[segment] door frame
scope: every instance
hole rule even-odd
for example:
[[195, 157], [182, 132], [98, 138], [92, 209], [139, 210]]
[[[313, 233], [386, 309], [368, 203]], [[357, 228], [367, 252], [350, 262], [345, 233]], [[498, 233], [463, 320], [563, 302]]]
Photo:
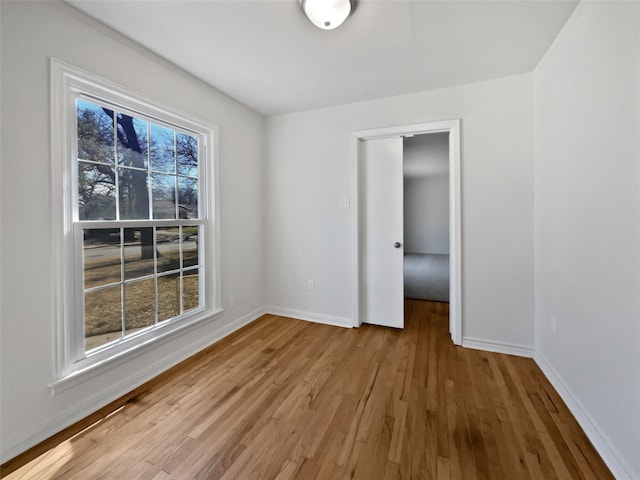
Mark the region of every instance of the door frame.
[[461, 247], [462, 243], [461, 214], [460, 125], [460, 119], [447, 120], [355, 131], [351, 135], [354, 186], [353, 211], [354, 218], [353, 245], [353, 285], [354, 289], [353, 316], [353, 327], [359, 327], [362, 323], [361, 313], [363, 309], [364, 289], [363, 252], [364, 221], [363, 208], [364, 180], [363, 176], [364, 150], [362, 142], [372, 139], [444, 132], [449, 132], [449, 185], [450, 281], [449, 331], [454, 344], [462, 345], [462, 262]]

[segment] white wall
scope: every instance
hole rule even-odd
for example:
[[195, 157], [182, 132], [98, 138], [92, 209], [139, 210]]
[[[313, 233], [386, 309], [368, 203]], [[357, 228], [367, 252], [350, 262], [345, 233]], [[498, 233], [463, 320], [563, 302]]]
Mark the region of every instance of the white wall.
[[[538, 360], [565, 398], [618, 478], [640, 478], [640, 105], [640, 4], [636, 2], [582, 2], [552, 48], [535, 71], [535, 191], [536, 345]], [[557, 334], [551, 328], [551, 316], [557, 318]]]
[[404, 179], [404, 253], [443, 254], [449, 254], [449, 175], [438, 175], [426, 177], [410, 177]]
[[[533, 347], [533, 141], [532, 80], [530, 75], [520, 75], [493, 81], [268, 118], [268, 165], [266, 171], [267, 216], [265, 225], [266, 299], [271, 305], [309, 314], [351, 321], [354, 300], [352, 247], [353, 239], [353, 210], [338, 209], [338, 198], [353, 197], [354, 179], [350, 133], [357, 130], [457, 118], [462, 118], [462, 200], [463, 336], [529, 348]], [[306, 290], [307, 279], [316, 280], [316, 291]]]
[[449, 254], [449, 133], [435, 133], [403, 138], [404, 180], [404, 249], [405, 253]]
[[403, 164], [404, 176], [413, 178], [448, 174], [449, 170], [449, 132], [439, 132], [441, 133], [420, 134], [403, 138]]
[[[79, 13], [67, 5], [56, 2], [21, 2], [17, 4], [2, 1], [2, 80], [1, 277], [1, 443], [3, 461], [98, 407], [123, 394], [142, 380], [157, 375], [166, 361], [191, 354], [218, 331], [234, 325], [233, 321], [252, 319], [264, 304], [262, 270], [262, 162], [264, 151], [264, 119], [260, 116]], [[223, 302], [230, 295], [236, 295], [236, 308], [225, 312], [221, 318], [197, 328], [76, 387], [52, 397], [47, 386], [53, 380], [52, 297], [51, 245], [49, 115], [49, 60], [51, 56], [101, 76], [170, 106], [193, 114], [219, 126], [222, 281]]]

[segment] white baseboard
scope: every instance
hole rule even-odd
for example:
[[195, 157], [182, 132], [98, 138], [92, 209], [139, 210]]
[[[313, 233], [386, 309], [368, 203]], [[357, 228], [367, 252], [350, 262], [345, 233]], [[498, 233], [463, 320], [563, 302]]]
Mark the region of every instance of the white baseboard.
[[352, 319], [348, 318], [315, 313], [274, 306], [265, 306], [265, 313], [276, 315], [323, 324], [348, 328], [353, 328], [353, 324]]
[[0, 463], [4, 463], [93, 413], [150, 380], [235, 331], [257, 319], [265, 313], [264, 308], [259, 308], [242, 317], [222, 326], [170, 355], [152, 364], [130, 376], [87, 398], [82, 402], [60, 412], [51, 418], [44, 429], [24, 440], [2, 451], [0, 455]]
[[509, 344], [473, 338], [464, 337], [462, 341], [462, 347], [487, 351], [497, 353], [506, 354], [529, 358], [534, 358], [534, 348], [520, 345]]
[[601, 457], [617, 480], [640, 480], [640, 477], [634, 473], [631, 467], [620, 453], [612, 444], [610, 440], [587, 411], [559, 374], [542, 353], [538, 350], [535, 354], [534, 359], [537, 364], [565, 403]]

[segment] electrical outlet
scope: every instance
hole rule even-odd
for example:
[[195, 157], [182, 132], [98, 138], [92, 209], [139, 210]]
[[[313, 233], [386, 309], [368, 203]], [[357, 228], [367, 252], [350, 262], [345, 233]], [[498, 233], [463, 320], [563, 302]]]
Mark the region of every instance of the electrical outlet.
[[314, 291], [315, 289], [315, 281], [313, 280], [308, 280], [307, 285], [307, 290], [310, 291]]
[[555, 315], [551, 315], [550, 318], [550, 325], [552, 334], [555, 335], [557, 332], [557, 319]]
[[350, 207], [350, 199], [348, 198], [343, 198], [339, 199], [339, 208], [342, 209], [349, 209]]
[[230, 296], [228, 302], [229, 308], [231, 309], [235, 308], [235, 296]]

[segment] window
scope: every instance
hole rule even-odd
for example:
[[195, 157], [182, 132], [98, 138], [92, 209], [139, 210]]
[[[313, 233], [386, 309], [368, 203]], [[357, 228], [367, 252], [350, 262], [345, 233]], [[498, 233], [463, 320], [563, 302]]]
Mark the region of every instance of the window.
[[54, 175], [54, 192], [54, 221], [63, 226], [57, 241], [57, 257], [61, 283], [57, 321], [58, 338], [58, 377], [63, 379], [148, 344], [153, 340], [213, 315], [219, 311], [216, 291], [217, 249], [213, 177], [214, 163], [210, 150], [215, 134], [214, 129], [100, 79], [52, 60]]

